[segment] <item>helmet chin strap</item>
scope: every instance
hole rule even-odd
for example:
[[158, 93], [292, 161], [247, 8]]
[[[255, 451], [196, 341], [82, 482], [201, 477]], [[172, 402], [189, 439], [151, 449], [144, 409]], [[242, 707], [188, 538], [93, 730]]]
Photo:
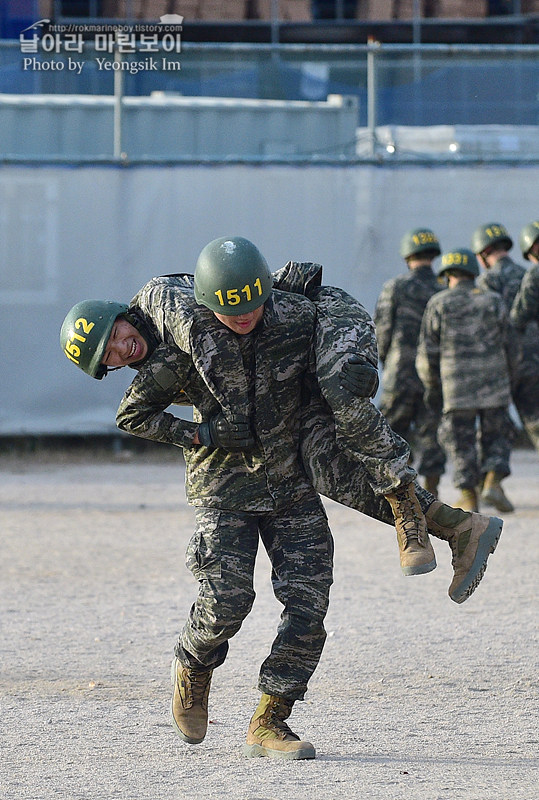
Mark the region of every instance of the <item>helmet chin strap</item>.
[[144, 317], [139, 310], [135, 308], [131, 308], [124, 316], [129, 323], [133, 325], [146, 342], [147, 348], [147, 352], [144, 358], [130, 365], [135, 368], [141, 366], [154, 351], [160, 342], [156, 332], [153, 328], [151, 322]]
[[96, 372], [95, 378], [99, 380], [103, 379], [110, 372], [115, 371], [124, 368], [120, 366], [118, 367], [108, 367], [102, 364], [98, 368], [97, 374]]

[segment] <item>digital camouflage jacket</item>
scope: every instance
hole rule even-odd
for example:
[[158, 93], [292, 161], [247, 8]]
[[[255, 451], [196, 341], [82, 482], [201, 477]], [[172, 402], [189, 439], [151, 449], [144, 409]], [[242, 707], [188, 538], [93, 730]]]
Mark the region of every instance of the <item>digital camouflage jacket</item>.
[[[187, 468], [186, 481], [188, 501], [195, 505], [254, 512], [270, 511], [313, 491], [299, 460], [299, 439], [301, 396], [304, 374], [313, 369], [312, 355], [315, 315], [314, 306], [305, 297], [274, 291], [266, 303], [261, 325], [250, 335], [239, 337], [217, 320], [211, 311], [195, 303], [193, 293], [173, 277], [152, 279], [137, 295], [133, 302], [154, 324], [168, 348], [154, 351], [149, 364], [139, 373], [126, 393], [118, 412], [117, 423], [121, 429], [140, 432], [142, 427], [156, 436], [183, 446]], [[155, 407], [144, 420], [141, 409], [147, 400], [149, 374], [158, 387], [188, 366], [180, 363], [174, 368], [171, 344], [190, 357], [195, 368], [177, 385], [182, 387], [181, 400], [193, 402], [195, 423], [206, 420], [222, 410], [226, 414], [243, 414], [250, 417], [256, 445], [252, 451], [234, 452], [191, 444], [196, 424], [179, 420], [173, 422], [163, 409], [155, 416]], [[244, 369], [245, 348], [253, 362], [253, 369]]]
[[424, 392], [416, 371], [415, 362], [420, 329], [424, 310], [429, 299], [442, 288], [430, 266], [424, 266], [409, 271], [385, 283], [377, 301], [374, 318], [380, 358], [383, 366], [383, 393], [392, 396], [411, 393], [415, 394]]
[[510, 401], [510, 375], [513, 364], [514, 349], [512, 345], [507, 318], [502, 298], [496, 293], [475, 288], [473, 281], [463, 281], [454, 288], [447, 289], [433, 296], [427, 305], [422, 323], [416, 363], [419, 376], [427, 388], [443, 390], [443, 412], [464, 409], [478, 409], [508, 406]]
[[[516, 263], [508, 256], [504, 256], [497, 261], [495, 265], [483, 271], [477, 280], [478, 287], [487, 288], [498, 293], [502, 296], [509, 324], [512, 307], [523, 280], [527, 273], [526, 268]], [[519, 359], [516, 369], [515, 379], [527, 380], [532, 376], [539, 376], [539, 329], [537, 321], [530, 320], [517, 332], [513, 330], [514, 344], [518, 341], [519, 351]]]
[[524, 330], [529, 323], [539, 323], [539, 264], [535, 264], [526, 270], [518, 291], [514, 299], [510, 314], [511, 322], [520, 330]]

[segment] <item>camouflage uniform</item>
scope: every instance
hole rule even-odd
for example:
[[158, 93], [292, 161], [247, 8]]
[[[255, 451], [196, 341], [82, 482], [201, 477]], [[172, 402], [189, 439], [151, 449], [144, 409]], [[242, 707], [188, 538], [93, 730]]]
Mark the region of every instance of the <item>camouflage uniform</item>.
[[519, 329], [524, 329], [528, 323], [533, 322], [539, 323], [539, 264], [534, 264], [527, 269], [514, 299], [510, 314], [511, 322]]
[[[141, 368], [126, 392], [118, 410], [117, 421], [120, 428], [139, 437], [183, 447], [190, 447], [198, 425], [178, 418], [165, 410], [172, 405], [195, 405], [199, 392], [204, 393], [205, 387], [189, 356], [173, 345], [161, 344]], [[330, 408], [323, 398], [316, 382], [311, 378], [305, 380], [310, 388], [304, 388], [300, 435], [300, 452], [304, 468], [314, 488], [321, 494], [389, 525], [394, 526], [394, 518], [388, 503], [383, 495], [374, 493], [364, 467], [341, 447], [337, 440], [333, 415]], [[416, 483], [415, 489], [424, 513], [433, 502], [433, 496]]]
[[[228, 641], [239, 629], [254, 600], [253, 573], [259, 533], [271, 560], [274, 593], [284, 606], [282, 618], [271, 652], [260, 669], [259, 686], [262, 692], [292, 700], [303, 699], [309, 678], [318, 663], [326, 637], [323, 622], [328, 606], [332, 574], [333, 543], [324, 509], [298, 458], [302, 383], [310, 368], [315, 316], [314, 306], [305, 297], [274, 291], [266, 302], [261, 326], [250, 335], [236, 336], [207, 309], [196, 305], [188, 290], [176, 291], [173, 278], [150, 281], [133, 301], [154, 324], [161, 338], [174, 344], [190, 356], [196, 369], [180, 399], [193, 402], [195, 423], [221, 412], [243, 413], [251, 419], [257, 445], [248, 452], [192, 445], [194, 423], [172, 420], [164, 413], [148, 422], [154, 426], [154, 437], [177, 437], [185, 450], [187, 498], [197, 508], [195, 533], [187, 550], [187, 564], [200, 583], [199, 593], [177, 645], [176, 654], [183, 664], [198, 671], [219, 666], [227, 655]], [[132, 415], [142, 414], [135, 386], [131, 386], [118, 412], [118, 426], [129, 429]], [[151, 362], [158, 385], [173, 381], [174, 367], [165, 352], [160, 366], [154, 352]]]
[[[379, 361], [373, 320], [363, 306], [340, 288], [320, 286], [322, 268], [319, 264], [290, 262], [275, 274], [275, 285], [284, 290], [304, 294], [315, 304], [317, 315], [314, 348], [316, 364], [316, 386], [310, 381], [311, 405], [304, 412], [306, 431], [312, 431], [319, 414], [322, 418], [322, 424], [331, 426], [331, 444], [329, 434], [326, 440], [331, 452], [334, 448], [333, 436], [348, 471], [360, 468], [363, 480], [368, 480], [375, 494], [384, 495], [414, 480], [416, 473], [409, 465], [409, 448], [406, 442], [391, 429], [387, 421], [369, 398], [356, 397], [341, 386], [340, 375], [342, 367], [351, 355], [361, 355], [375, 367]], [[333, 483], [328, 470], [318, 470], [313, 460], [319, 457], [328, 460], [323, 448], [314, 450], [315, 441], [311, 447], [305, 445], [302, 450], [311, 464], [317, 477], [315, 486], [319, 492], [327, 496], [332, 496], [324, 482], [324, 474]], [[322, 443], [316, 436], [317, 445]]]
[[402, 437], [416, 445], [419, 452], [418, 472], [423, 475], [442, 475], [445, 467], [445, 455], [437, 439], [439, 416], [423, 403], [423, 386], [417, 374], [415, 364], [417, 345], [423, 313], [428, 301], [441, 287], [430, 266], [420, 266], [385, 283], [378, 299], [374, 315], [380, 359], [383, 366], [382, 391], [380, 408], [392, 429]]
[[[522, 328], [522, 333], [516, 333], [513, 329], [513, 336], [518, 339], [521, 350], [521, 360], [515, 371], [512, 387], [512, 399], [524, 426], [535, 448], [539, 453], [539, 328], [537, 319], [530, 319]], [[522, 282], [527, 273], [527, 269], [513, 262], [508, 255], [497, 260], [496, 264], [482, 273], [477, 282], [478, 286], [497, 292], [502, 296], [507, 314], [509, 315]], [[515, 320], [519, 315], [518, 309], [515, 313]]]
[[[502, 300], [496, 293], [478, 289], [470, 279], [432, 297], [428, 302], [422, 323], [416, 363], [418, 374], [428, 391], [441, 394], [443, 398], [443, 414], [440, 436], [453, 462], [455, 486], [462, 489], [475, 489], [484, 474], [491, 471], [506, 477], [510, 472], [509, 463], [511, 434], [512, 428], [508, 413], [510, 398], [510, 371], [512, 367], [512, 350], [509, 343], [507, 320]], [[476, 443], [476, 421], [479, 417], [478, 450]]]
[[[304, 294], [315, 303], [317, 310], [315, 348], [317, 380], [305, 380], [303, 400], [304, 404], [301, 449], [305, 466], [318, 492], [392, 525], [394, 520], [383, 494], [412, 481], [417, 473], [408, 465], [409, 449], [407, 443], [393, 432], [380, 412], [368, 398], [358, 398], [341, 388], [339, 377], [341, 367], [350, 354], [361, 353], [372, 363], [377, 364], [377, 346], [372, 320], [361, 304], [340, 289], [320, 286], [322, 268], [319, 264], [290, 262], [274, 274], [274, 286], [288, 292]], [[131, 305], [140, 309], [146, 318], [153, 318], [159, 339], [176, 345], [186, 353], [190, 334], [181, 321], [191, 297], [192, 275], [153, 279], [133, 298]], [[215, 354], [216, 348], [202, 337], [192, 335], [196, 346], [193, 356], [196, 368], [204, 374], [205, 362]], [[241, 394], [228, 396], [222, 391], [217, 394], [215, 385], [212, 390], [225, 410], [246, 411], [238, 405]], [[415, 484], [416, 492], [424, 512], [435, 498]], [[332, 470], [325, 468], [328, 463], [332, 464]], [[325, 395], [322, 400], [319, 385]], [[372, 491], [380, 497], [373, 498]], [[134, 434], [144, 435], [140, 430]]]

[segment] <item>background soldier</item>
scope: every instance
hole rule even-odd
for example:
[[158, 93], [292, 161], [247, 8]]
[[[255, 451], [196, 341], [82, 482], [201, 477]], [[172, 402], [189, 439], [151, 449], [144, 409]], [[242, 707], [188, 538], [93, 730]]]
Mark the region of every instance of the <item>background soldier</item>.
[[380, 408], [392, 429], [411, 444], [413, 451], [418, 450], [419, 456], [418, 472], [425, 477], [425, 487], [436, 496], [440, 477], [445, 467], [445, 455], [438, 441], [437, 432], [440, 419], [439, 414], [425, 406], [423, 400], [423, 387], [417, 373], [415, 364], [417, 345], [423, 312], [430, 297], [441, 289], [432, 268], [433, 261], [440, 253], [439, 241], [433, 232], [425, 227], [407, 232], [401, 240], [400, 255], [405, 259], [409, 270], [407, 274], [398, 276], [385, 283], [377, 302], [374, 316], [380, 358], [383, 368]]
[[[519, 331], [527, 336], [529, 331], [535, 330], [538, 337], [539, 334], [539, 221], [534, 221], [523, 228], [520, 235], [520, 245], [524, 258], [532, 262], [532, 266], [525, 273], [513, 303], [510, 315], [511, 322]], [[538, 449], [539, 431], [536, 424], [530, 419], [526, 427], [537, 450]], [[539, 375], [539, 348], [528, 348], [536, 362], [532, 371], [532, 375]], [[539, 396], [539, 377], [535, 384], [535, 393]], [[528, 381], [533, 384], [531, 376]]]
[[[422, 324], [417, 359], [417, 370], [425, 386], [425, 401], [427, 405], [443, 411], [440, 436], [453, 462], [455, 486], [461, 490], [461, 496], [456, 504], [464, 509], [477, 510], [478, 501], [476, 488], [484, 475], [495, 474], [500, 479], [510, 474], [509, 464], [511, 426], [508, 413], [510, 398], [509, 364], [514, 350], [501, 297], [497, 293], [475, 289], [475, 279], [479, 274], [479, 266], [475, 255], [467, 249], [458, 249], [443, 254], [439, 275], [447, 277], [449, 288], [435, 295], [428, 302]], [[497, 506], [506, 512], [514, 509], [499, 486], [500, 495], [496, 497]]]
[[[508, 318], [514, 301], [526, 271], [524, 267], [515, 263], [508, 254], [514, 243], [505, 227], [498, 223], [490, 223], [478, 227], [474, 232], [472, 238], [472, 249], [478, 256], [479, 261], [485, 270], [478, 280], [478, 286], [488, 288], [499, 293], [503, 299]], [[539, 329], [536, 322], [528, 322], [520, 334], [513, 332], [521, 351], [521, 360], [515, 372], [512, 387], [512, 398], [521, 420], [535, 448], [539, 453]], [[494, 500], [498, 490], [497, 476], [487, 476], [483, 494], [485, 500]]]

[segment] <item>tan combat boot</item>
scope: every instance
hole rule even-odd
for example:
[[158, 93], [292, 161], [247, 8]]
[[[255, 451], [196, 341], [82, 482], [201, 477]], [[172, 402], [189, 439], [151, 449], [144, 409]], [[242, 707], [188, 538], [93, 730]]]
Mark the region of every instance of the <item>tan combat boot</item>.
[[429, 474], [425, 476], [424, 484], [424, 488], [430, 493], [438, 500], [438, 490], [440, 478], [440, 475]]
[[486, 474], [481, 495], [481, 499], [486, 503], [494, 506], [498, 511], [508, 513], [514, 511], [514, 506], [505, 494], [501, 486], [502, 476], [492, 471]]
[[400, 561], [402, 572], [407, 576], [427, 573], [435, 569], [436, 565], [435, 554], [429, 539], [425, 519], [420, 505], [415, 494], [414, 485], [411, 483], [385, 496], [391, 507], [394, 516], [400, 555]]
[[455, 507], [462, 509], [463, 511], [474, 512], [478, 512], [479, 510], [477, 493], [475, 489], [463, 488], [460, 496], [455, 502]]
[[172, 663], [171, 677], [174, 688], [172, 703], [172, 713], [173, 723], [180, 737], [187, 743], [196, 744], [202, 742], [206, 734], [208, 719], [208, 698], [212, 674], [212, 670], [205, 672], [197, 672], [183, 665], [176, 657]]
[[300, 740], [298, 736], [291, 731], [285, 721], [290, 715], [294, 701], [264, 693], [250, 722], [243, 754], [248, 757], [269, 757], [285, 759], [314, 759], [316, 754], [314, 746], [309, 742]]
[[428, 509], [425, 516], [430, 533], [449, 542], [453, 554], [452, 561], [454, 575], [448, 591], [450, 598], [457, 603], [463, 603], [476, 589], [486, 570], [488, 556], [494, 552], [502, 531], [503, 522], [500, 518], [464, 511], [460, 508], [453, 508], [436, 500]]

